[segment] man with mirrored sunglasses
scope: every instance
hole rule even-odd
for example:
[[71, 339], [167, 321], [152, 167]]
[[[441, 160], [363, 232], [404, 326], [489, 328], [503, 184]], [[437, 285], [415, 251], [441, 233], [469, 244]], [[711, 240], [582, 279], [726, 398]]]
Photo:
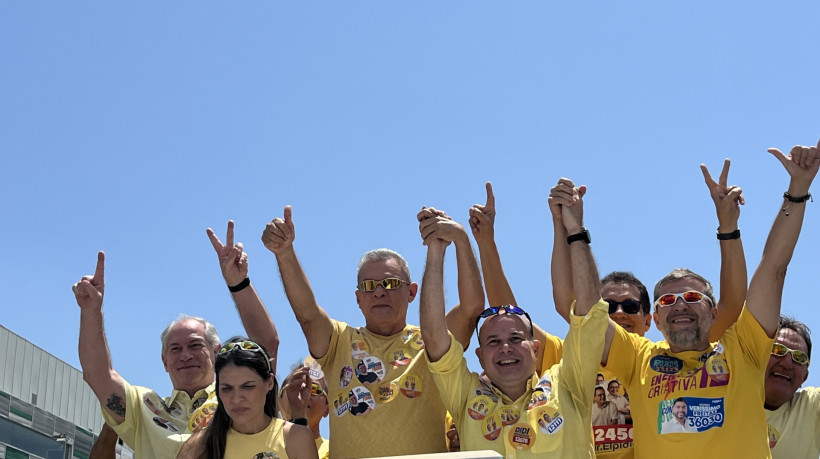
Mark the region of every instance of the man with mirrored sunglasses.
[[[631, 396], [630, 403], [634, 423], [635, 457], [656, 457], [660, 451], [667, 458], [688, 458], [692, 451], [707, 451], [713, 457], [771, 457], [766, 439], [765, 414], [762, 405], [765, 399], [764, 376], [779, 322], [781, 295], [786, 271], [801, 230], [808, 191], [820, 165], [820, 154], [815, 147], [796, 147], [786, 156], [776, 149], [768, 150], [790, 174], [790, 183], [769, 234], [760, 263], [751, 280], [746, 301], [736, 322], [725, 331], [717, 342], [710, 342], [710, 332], [719, 317], [711, 284], [701, 276], [687, 269], [676, 269], [659, 281], [654, 288], [655, 307], [654, 322], [667, 340], [658, 343], [627, 333], [619, 327], [607, 342], [603, 364], [617, 375]], [[674, 400], [686, 401], [686, 415], [678, 411], [677, 418], [686, 420], [688, 431], [666, 433], [660, 427], [673, 417]], [[680, 449], [683, 440], [689, 447]]]
[[[282, 218], [276, 218], [266, 226], [262, 236], [264, 245], [275, 254], [285, 292], [307, 340], [309, 351], [333, 381], [339, 374], [339, 383], [330, 384], [328, 398], [334, 402], [334, 411], [330, 418], [330, 430], [333, 440], [330, 450], [330, 458], [350, 458], [446, 452], [445, 431], [445, 410], [421, 352], [424, 345], [419, 328], [406, 323], [407, 310], [417, 293], [418, 285], [412, 281], [406, 260], [397, 252], [387, 249], [375, 249], [363, 255], [358, 267], [355, 298], [365, 320], [365, 327], [356, 327], [331, 319], [316, 301], [306, 275], [302, 269], [293, 247], [295, 232], [291, 207], [287, 205]], [[447, 325], [465, 346], [469, 344], [475, 319], [485, 306], [476, 260], [463, 227], [436, 209], [424, 208], [416, 215], [423, 230], [454, 242], [456, 246], [460, 302], [447, 314]], [[361, 365], [366, 378], [351, 377]]]
[[[80, 318], [79, 355], [84, 378], [100, 400], [103, 416], [106, 422], [135, 453], [135, 458], [166, 459], [175, 458], [179, 449], [191, 433], [206, 426], [216, 406], [216, 397], [214, 389], [214, 361], [220, 345], [219, 338], [213, 325], [203, 318], [183, 315], [169, 324], [161, 334], [161, 357], [174, 389], [171, 396], [164, 398], [149, 388], [131, 385], [114, 370], [103, 327], [102, 309], [104, 292], [105, 254], [99, 251], [95, 275], [84, 276], [72, 288], [81, 311]], [[248, 335], [269, 349], [274, 363], [279, 341], [273, 322], [248, 278], [247, 256], [241, 243], [234, 244], [234, 224], [231, 220], [228, 224], [227, 239], [224, 246], [209, 227], [207, 234], [218, 257], [222, 273]]]
[[779, 330], [772, 349], [765, 375], [765, 407], [769, 444], [773, 458], [820, 457], [820, 388], [808, 387], [798, 390], [808, 376], [812, 343], [809, 329], [805, 324], [787, 316], [781, 316]]
[[[512, 305], [490, 307], [480, 314], [477, 355], [483, 371], [481, 375], [468, 370], [461, 345], [447, 330], [444, 323], [443, 263], [447, 242], [430, 235], [424, 239], [428, 249], [427, 262], [422, 285], [420, 316], [427, 357], [443, 399], [458, 428], [462, 451], [491, 449], [510, 459], [555, 457], [560, 458], [589, 457], [594, 453], [589, 428], [591, 421], [591, 399], [608, 321], [605, 303], [600, 299], [597, 269], [587, 241], [578, 240], [572, 246], [573, 281], [579, 294], [572, 315], [570, 330], [564, 343], [566, 350], [560, 363], [542, 373], [536, 372], [537, 351], [541, 344], [533, 335], [533, 327], [529, 316], [522, 308]], [[566, 211], [565, 221], [573, 235], [582, 231], [582, 208], [580, 204]], [[471, 408], [479, 403], [485, 407], [482, 412]]]

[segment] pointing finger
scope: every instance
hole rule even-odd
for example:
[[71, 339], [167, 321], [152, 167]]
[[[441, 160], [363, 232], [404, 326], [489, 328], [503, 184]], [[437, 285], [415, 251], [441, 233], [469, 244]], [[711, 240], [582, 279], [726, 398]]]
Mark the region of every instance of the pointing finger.
[[485, 211], [489, 213], [493, 212], [495, 207], [495, 200], [491, 182], [487, 181], [485, 185], [487, 195], [485, 207]]
[[95, 282], [102, 283], [104, 282], [104, 269], [105, 255], [103, 251], [98, 252], [97, 264], [95, 269], [94, 280]]

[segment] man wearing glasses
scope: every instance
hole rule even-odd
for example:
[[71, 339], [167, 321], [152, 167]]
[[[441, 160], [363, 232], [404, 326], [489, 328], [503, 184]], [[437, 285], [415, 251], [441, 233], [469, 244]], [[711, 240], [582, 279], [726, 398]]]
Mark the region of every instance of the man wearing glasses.
[[[103, 328], [104, 253], [99, 251], [95, 275], [85, 276], [71, 287], [81, 311], [80, 320], [79, 353], [84, 378], [100, 400], [104, 418], [124, 442], [134, 450], [136, 459], [174, 459], [179, 449], [191, 433], [206, 426], [216, 404], [214, 388], [214, 360], [220, 345], [216, 329], [205, 319], [184, 315], [167, 326], [161, 335], [163, 364], [175, 389], [170, 397], [163, 398], [149, 388], [133, 386], [123, 379], [113, 368]], [[226, 245], [222, 244], [209, 227], [208, 235], [218, 256], [223, 276], [230, 290], [246, 331], [254, 341], [264, 343], [275, 363], [279, 340], [274, 324], [247, 277], [248, 267], [242, 244], [233, 242], [234, 226], [232, 220], [228, 225]]]
[[[446, 452], [445, 431], [445, 410], [421, 351], [425, 345], [418, 327], [406, 324], [407, 308], [417, 294], [418, 285], [411, 280], [409, 268], [404, 258], [393, 250], [379, 249], [368, 252], [359, 261], [356, 300], [365, 320], [365, 327], [356, 327], [331, 319], [318, 304], [294, 251], [293, 244], [295, 235], [291, 207], [286, 206], [283, 218], [277, 218], [267, 225], [262, 237], [264, 245], [275, 254], [286, 294], [306, 337], [309, 350], [332, 380], [337, 375], [352, 374], [362, 360], [367, 362], [368, 378], [340, 378], [340, 384], [331, 384], [329, 398], [342, 401], [329, 420], [332, 439], [330, 458], [353, 458]], [[484, 298], [477, 264], [465, 229], [442, 213], [433, 209], [423, 209], [417, 217], [424, 231], [456, 244], [460, 303], [447, 314], [447, 326], [465, 347], [469, 344], [475, 319], [483, 308]]]
[[[537, 457], [589, 457], [594, 451], [590, 439], [591, 399], [608, 321], [605, 303], [600, 299], [597, 269], [586, 237], [571, 242], [574, 285], [578, 296], [573, 313], [570, 330], [564, 343], [564, 359], [541, 375], [536, 372], [537, 353], [540, 343], [534, 336], [531, 319], [523, 309], [511, 305], [490, 307], [481, 313], [477, 331], [479, 346], [475, 351], [483, 371], [482, 375], [470, 372], [463, 356], [463, 347], [447, 329], [444, 318], [443, 261], [448, 242], [423, 232], [424, 244], [428, 246], [427, 262], [422, 285], [420, 315], [426, 355], [443, 400], [459, 432], [462, 451], [491, 449], [510, 459]], [[565, 223], [570, 234], [583, 234], [581, 198], [576, 194], [573, 208], [565, 208]], [[476, 401], [484, 401], [486, 414], [468, 410]]]
[[[657, 283], [654, 290], [655, 306], [654, 321], [667, 341], [654, 343], [615, 327], [613, 338], [608, 338], [602, 363], [617, 375], [631, 396], [630, 403], [634, 423], [635, 457], [655, 457], [660, 450], [669, 458], [689, 458], [692, 451], [707, 451], [714, 457], [770, 457], [769, 446], [766, 442], [765, 415], [762, 405], [765, 397], [763, 379], [779, 323], [781, 296], [786, 270], [794, 250], [801, 228], [810, 186], [820, 166], [820, 151], [815, 147], [795, 146], [787, 156], [776, 149], [769, 150], [788, 172], [791, 179], [766, 243], [761, 261], [750, 283], [746, 302], [735, 324], [729, 327], [718, 342], [710, 343], [710, 331], [718, 315], [711, 285], [706, 279], [686, 269], [674, 270]], [[674, 401], [683, 396], [687, 403], [686, 427], [692, 431], [683, 433], [664, 433], [660, 427], [675, 416]], [[710, 372], [720, 372], [720, 377], [712, 378]], [[679, 448], [684, 440], [689, 448]]]
[[812, 387], [797, 391], [807, 378], [811, 351], [811, 341], [809, 328], [804, 324], [789, 317], [781, 316], [779, 329], [766, 370], [765, 379], [766, 398], [765, 403], [769, 442], [773, 458], [820, 457], [820, 389]]

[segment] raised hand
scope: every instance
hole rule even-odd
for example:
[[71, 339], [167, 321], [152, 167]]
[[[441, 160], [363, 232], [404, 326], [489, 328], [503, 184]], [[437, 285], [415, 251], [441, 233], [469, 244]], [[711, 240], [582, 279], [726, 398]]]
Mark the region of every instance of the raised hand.
[[295, 237], [294, 225], [292, 219], [292, 207], [288, 204], [284, 209], [284, 218], [276, 218], [266, 225], [261, 238], [264, 245], [277, 256], [292, 248]]
[[234, 223], [231, 219], [228, 223], [226, 235], [226, 241], [224, 246], [211, 228], [207, 228], [206, 232], [218, 257], [222, 273], [227, 285], [232, 286], [236, 285], [243, 281], [248, 275], [248, 256], [243, 250], [242, 242], [234, 244]]
[[417, 215], [419, 222], [419, 229], [424, 245], [430, 246], [436, 244], [442, 244], [446, 247], [452, 242], [459, 237], [463, 237], [466, 233], [463, 226], [453, 220], [442, 211], [431, 207], [424, 207]]
[[311, 381], [309, 377], [309, 367], [304, 366], [294, 371], [287, 383], [282, 389], [284, 391], [290, 410], [291, 418], [297, 418], [306, 417], [307, 410], [307, 406], [310, 400], [311, 394]]
[[587, 189], [584, 184], [577, 188], [570, 179], [565, 178], [561, 178], [556, 186], [551, 189], [548, 201], [554, 218], [556, 218], [553, 209], [555, 207], [559, 208], [561, 212], [561, 219], [568, 234], [571, 235], [580, 232], [583, 225], [583, 198]]
[[103, 251], [99, 251], [94, 276], [87, 275], [82, 277], [80, 281], [72, 285], [72, 288], [78, 305], [83, 309], [88, 308], [101, 309], [103, 301], [104, 291], [104, 267], [105, 255]]
[[700, 165], [705, 181], [715, 206], [718, 218], [720, 232], [730, 232], [736, 230], [740, 212], [740, 205], [745, 204], [745, 199], [742, 194], [742, 189], [735, 185], [727, 186], [729, 169], [731, 162], [729, 158], [725, 159], [722, 171], [717, 182], [712, 178], [705, 163]]
[[496, 213], [495, 206], [495, 200], [492, 188], [492, 184], [488, 181], [485, 186], [487, 195], [485, 205], [475, 204], [469, 210], [470, 219], [469, 222], [474, 237], [478, 243], [492, 241], [494, 237], [494, 221]]
[[807, 194], [811, 184], [818, 172], [818, 167], [820, 167], [820, 140], [816, 146], [811, 147], [803, 146], [794, 146], [791, 150], [788, 156], [783, 154], [778, 148], [769, 148], [767, 151], [777, 158], [786, 169], [791, 177], [792, 182], [789, 187], [790, 193], [795, 192]]

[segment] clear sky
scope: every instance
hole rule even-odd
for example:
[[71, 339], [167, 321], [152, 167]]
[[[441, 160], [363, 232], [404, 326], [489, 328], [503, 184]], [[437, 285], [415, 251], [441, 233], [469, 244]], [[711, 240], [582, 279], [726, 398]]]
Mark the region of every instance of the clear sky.
[[[364, 324], [355, 302], [356, 262], [365, 250], [388, 246], [407, 256], [415, 281], [421, 278], [425, 255], [414, 216], [423, 205], [441, 207], [466, 226], [468, 207], [484, 200], [484, 181], [494, 182], [498, 209], [496, 236], [505, 268], [520, 304], [549, 332], [563, 336], [568, 328], [553, 310], [549, 273], [552, 227], [546, 200], [549, 188], [563, 175], [589, 186], [584, 215], [601, 272], [630, 269], [650, 287], [670, 269], [685, 265], [718, 283], [717, 218], [698, 166], [704, 161], [716, 176], [725, 157], [733, 158], [730, 183], [744, 187], [746, 200], [740, 222], [751, 277], [788, 182], [787, 173], [765, 149], [815, 143], [820, 135], [820, 51], [816, 24], [818, 2], [387, 2], [142, 2], [90, 2], [0, 2], [0, 196], [3, 294], [1, 324], [77, 367], [79, 311], [69, 286], [94, 269], [97, 250], [106, 250], [106, 329], [114, 366], [129, 381], [168, 394], [172, 386], [161, 365], [159, 332], [182, 311], [211, 319], [224, 339], [243, 332], [204, 229], [212, 226], [222, 238], [231, 218], [250, 258], [250, 277], [273, 316], [281, 336], [280, 373], [307, 354], [306, 343], [283, 294], [274, 257], [259, 241], [265, 223], [293, 204], [297, 251], [321, 305], [336, 319]], [[815, 308], [820, 250], [820, 203], [809, 203], [803, 233], [787, 276], [783, 309], [820, 331], [820, 315]], [[455, 257], [450, 254], [446, 276], [448, 305], [456, 302]], [[811, 373], [807, 385], [820, 385], [819, 371]], [[408, 319], [417, 324], [417, 300]], [[661, 339], [654, 326], [648, 337]]]

